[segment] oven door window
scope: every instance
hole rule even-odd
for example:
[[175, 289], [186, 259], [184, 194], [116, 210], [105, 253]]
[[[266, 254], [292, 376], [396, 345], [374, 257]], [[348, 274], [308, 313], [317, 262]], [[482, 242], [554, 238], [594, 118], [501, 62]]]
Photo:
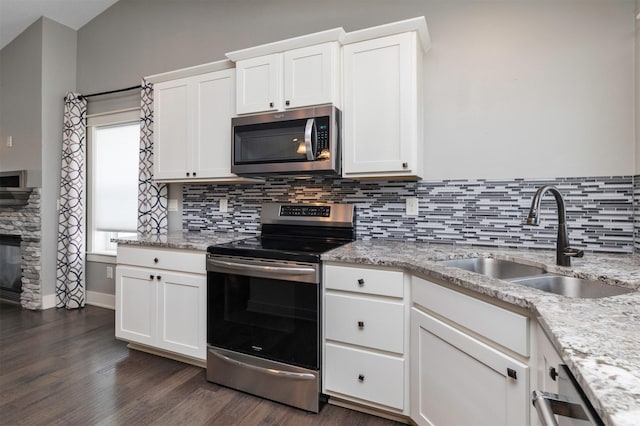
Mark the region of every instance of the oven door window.
[[318, 316], [319, 285], [314, 284], [286, 281], [224, 273], [208, 272], [208, 341], [210, 345], [286, 363], [318, 370], [319, 333]]
[[265, 163], [274, 162], [307, 161], [305, 143], [305, 128], [307, 120], [303, 119], [284, 122], [252, 125], [248, 125], [241, 128], [236, 128], [234, 153], [236, 164]]

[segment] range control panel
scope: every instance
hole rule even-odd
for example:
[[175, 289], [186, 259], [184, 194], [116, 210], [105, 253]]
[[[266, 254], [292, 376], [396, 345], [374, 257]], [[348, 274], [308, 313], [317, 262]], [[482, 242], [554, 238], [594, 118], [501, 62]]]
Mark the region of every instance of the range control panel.
[[280, 217], [291, 216], [318, 217], [330, 217], [331, 211], [331, 206], [302, 205], [282, 205], [280, 211]]

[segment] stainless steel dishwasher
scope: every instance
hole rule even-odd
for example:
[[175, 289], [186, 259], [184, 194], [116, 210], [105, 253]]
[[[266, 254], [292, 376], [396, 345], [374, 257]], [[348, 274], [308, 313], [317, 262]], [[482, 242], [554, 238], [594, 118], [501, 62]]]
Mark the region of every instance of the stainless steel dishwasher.
[[532, 402], [536, 409], [540, 422], [541, 426], [574, 426], [603, 425], [602, 421], [578, 384], [566, 365], [560, 364], [552, 374], [557, 374], [558, 386], [559, 394], [538, 390], [533, 391], [532, 396]]

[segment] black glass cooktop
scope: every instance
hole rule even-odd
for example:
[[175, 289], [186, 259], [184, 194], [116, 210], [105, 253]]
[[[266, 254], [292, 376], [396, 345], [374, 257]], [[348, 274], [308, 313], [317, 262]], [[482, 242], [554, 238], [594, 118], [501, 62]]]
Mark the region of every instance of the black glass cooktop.
[[319, 262], [321, 254], [328, 251], [350, 242], [350, 240], [329, 238], [325, 239], [307, 238], [299, 237], [301, 238], [263, 237], [260, 236], [217, 245], [209, 246], [207, 250], [209, 253], [222, 255], [252, 257], [269, 259], [288, 260], [303, 262], [310, 262], [315, 263]]
[[212, 254], [305, 262], [319, 263], [321, 254], [355, 240], [354, 209], [352, 205], [344, 204], [290, 204], [266, 203], [261, 206], [261, 235], [254, 237], [208, 247], [207, 251]]

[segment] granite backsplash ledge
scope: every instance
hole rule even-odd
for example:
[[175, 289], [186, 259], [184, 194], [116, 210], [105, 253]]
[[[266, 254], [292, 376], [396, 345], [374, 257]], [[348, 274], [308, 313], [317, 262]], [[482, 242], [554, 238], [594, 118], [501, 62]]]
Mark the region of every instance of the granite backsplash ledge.
[[[555, 248], [557, 215], [553, 197], [544, 197], [541, 226], [536, 227], [523, 224], [536, 188], [548, 184], [556, 185], [563, 194], [567, 208], [567, 223], [571, 245], [592, 251], [626, 253], [634, 252], [634, 234], [640, 239], [640, 227], [634, 220], [640, 221], [640, 178], [631, 176], [610, 177], [492, 180], [394, 181], [357, 181], [337, 178], [317, 177], [302, 180], [291, 178], [276, 178], [249, 185], [185, 185], [183, 189], [182, 224], [185, 231], [231, 231], [257, 235], [260, 231], [259, 219], [260, 205], [266, 202], [317, 202], [352, 203], [356, 205], [356, 231], [358, 240], [380, 239], [407, 241], [472, 244], [477, 246], [498, 247]], [[411, 216], [405, 215], [405, 201], [407, 197], [418, 197], [419, 215]], [[220, 198], [228, 199], [228, 211], [223, 213], [218, 207]], [[636, 240], [635, 247], [640, 252], [640, 244]]]

